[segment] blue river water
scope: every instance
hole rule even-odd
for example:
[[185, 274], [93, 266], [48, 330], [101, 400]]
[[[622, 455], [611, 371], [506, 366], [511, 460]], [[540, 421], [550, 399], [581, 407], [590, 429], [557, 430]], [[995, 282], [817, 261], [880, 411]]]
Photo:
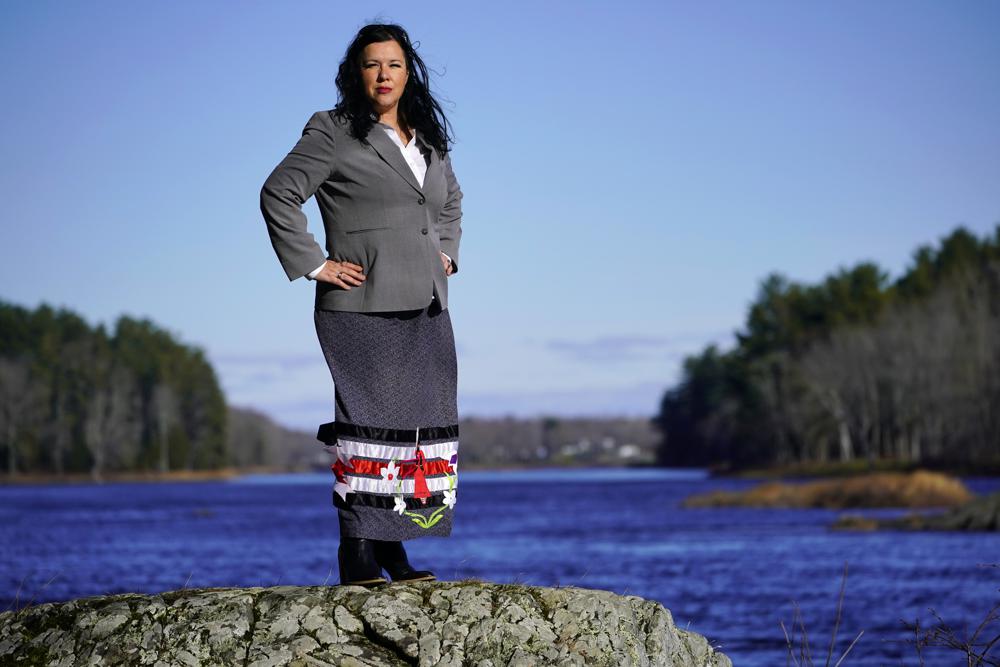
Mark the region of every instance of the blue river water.
[[[797, 608], [816, 664], [825, 664], [845, 562], [848, 569], [842, 614], [832, 664], [862, 630], [844, 665], [920, 664], [906, 622], [932, 627], [937, 613], [961, 636], [975, 627], [1000, 599], [1000, 533], [842, 532], [828, 529], [840, 511], [736, 508], [682, 509], [679, 502], [688, 495], [718, 489], [744, 489], [757, 482], [708, 478], [702, 471], [659, 469], [568, 469], [517, 471], [461, 471], [453, 536], [409, 541], [406, 545], [415, 566], [434, 570], [440, 579], [478, 578], [491, 581], [598, 588], [657, 600], [670, 610], [677, 625], [704, 635], [738, 665], [785, 665], [788, 654], [782, 621], [798, 651], [802, 643]], [[211, 586], [336, 585], [337, 519], [331, 503], [332, 474], [259, 475], [209, 482], [0, 486], [0, 611], [28, 604], [119, 592], [153, 592]], [[923, 650], [924, 665], [966, 664], [961, 653]], [[976, 494], [1000, 490], [1000, 478], [964, 478]], [[872, 510], [855, 513], [877, 516], [897, 516], [905, 510]]]

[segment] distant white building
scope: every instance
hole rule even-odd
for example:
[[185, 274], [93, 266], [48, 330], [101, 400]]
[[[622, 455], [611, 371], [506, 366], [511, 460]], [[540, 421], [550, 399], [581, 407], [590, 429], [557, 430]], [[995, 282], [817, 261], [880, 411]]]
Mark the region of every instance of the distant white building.
[[634, 458], [640, 455], [640, 448], [634, 444], [624, 444], [618, 448], [618, 456], [621, 458]]

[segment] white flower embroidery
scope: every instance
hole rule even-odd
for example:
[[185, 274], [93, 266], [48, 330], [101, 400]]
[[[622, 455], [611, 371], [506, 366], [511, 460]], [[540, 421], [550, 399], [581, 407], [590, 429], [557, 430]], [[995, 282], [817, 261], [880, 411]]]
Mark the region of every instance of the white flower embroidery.
[[454, 508], [456, 504], [457, 500], [456, 498], [457, 492], [456, 490], [445, 490], [443, 500], [444, 504], [450, 508]]
[[382, 478], [387, 481], [392, 481], [396, 479], [398, 475], [398, 468], [394, 460], [381, 469], [381, 474]]
[[401, 496], [395, 496], [395, 504], [393, 510], [401, 515], [405, 512], [406, 508], [406, 504]]
[[334, 486], [334, 490], [346, 503], [346, 497], [348, 493], [352, 493], [354, 492], [351, 486], [345, 481], [337, 481]]

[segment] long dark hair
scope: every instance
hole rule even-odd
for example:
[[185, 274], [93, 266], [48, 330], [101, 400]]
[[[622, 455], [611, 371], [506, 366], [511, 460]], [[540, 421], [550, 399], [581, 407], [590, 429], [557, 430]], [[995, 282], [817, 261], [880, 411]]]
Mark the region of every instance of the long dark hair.
[[416, 129], [430, 145], [434, 147], [442, 159], [449, 150], [449, 143], [454, 141], [448, 131], [451, 126], [440, 105], [429, 91], [427, 67], [415, 50], [406, 31], [400, 25], [375, 23], [362, 27], [348, 47], [345, 55], [339, 66], [336, 83], [340, 97], [334, 111], [337, 117], [348, 121], [351, 127], [350, 134], [358, 139], [364, 139], [377, 120], [365, 91], [360, 71], [360, 61], [365, 47], [371, 43], [395, 40], [404, 52], [409, 76], [398, 105], [398, 112], [406, 125]]

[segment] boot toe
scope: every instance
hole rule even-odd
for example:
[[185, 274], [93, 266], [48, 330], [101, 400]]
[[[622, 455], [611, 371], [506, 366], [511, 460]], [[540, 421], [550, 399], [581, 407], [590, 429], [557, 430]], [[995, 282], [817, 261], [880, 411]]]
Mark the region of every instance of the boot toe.
[[356, 585], [366, 587], [371, 587], [388, 583], [387, 579], [382, 575], [382, 569], [375, 560], [371, 541], [361, 538], [342, 538], [338, 551], [338, 558], [341, 585]]
[[367, 588], [371, 588], [389, 583], [387, 579], [380, 577], [372, 579], [342, 582], [341, 585], [348, 586], [359, 586]]
[[392, 578], [394, 582], [435, 581], [436, 577], [432, 571], [417, 571], [415, 570]]
[[386, 571], [394, 582], [432, 581], [437, 579], [432, 571], [414, 569], [409, 563], [405, 549], [400, 541], [374, 541], [374, 556], [379, 566]]

